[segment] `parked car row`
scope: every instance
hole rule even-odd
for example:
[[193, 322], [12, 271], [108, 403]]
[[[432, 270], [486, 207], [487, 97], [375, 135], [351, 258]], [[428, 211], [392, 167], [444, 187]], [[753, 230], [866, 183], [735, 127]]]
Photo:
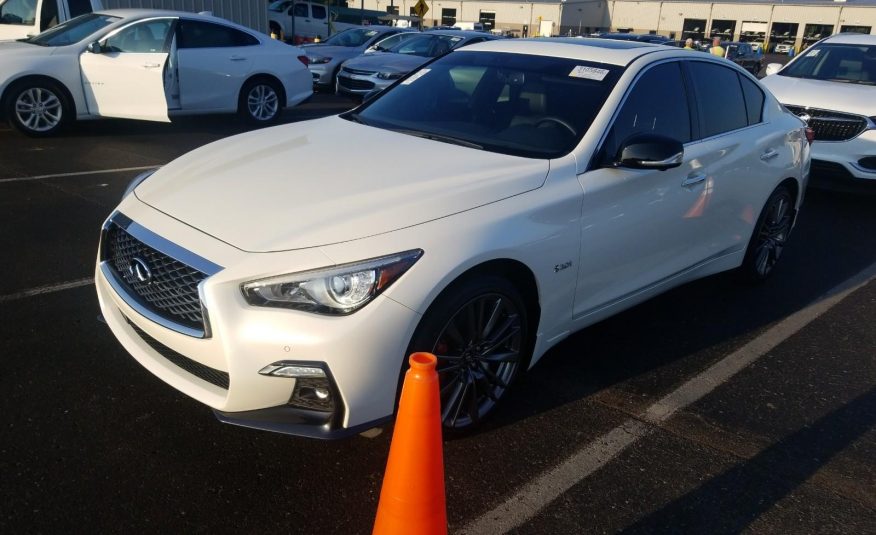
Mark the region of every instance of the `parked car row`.
[[[144, 367], [176, 389], [213, 408], [220, 421], [249, 427], [320, 438], [344, 437], [384, 423], [393, 415], [407, 354], [424, 350], [437, 354], [443, 426], [452, 432], [473, 429], [498, 409], [519, 376], [569, 334], [690, 280], [733, 269], [745, 280], [762, 281], [775, 274], [802, 205], [811, 163], [806, 123], [786, 109], [744, 69], [720, 58], [648, 43], [585, 39], [494, 39], [462, 47], [454, 34], [433, 33], [449, 42], [446, 53], [418, 57], [408, 73], [350, 113], [245, 133], [200, 148], [159, 169], [135, 178], [103, 228], [94, 274], [103, 318], [126, 350]], [[392, 166], [367, 164], [393, 147]]]
[[266, 35], [216, 17], [185, 12], [132, 9], [101, 11], [82, 15], [29, 38], [0, 43], [0, 109], [13, 126], [27, 135], [44, 136], [53, 134], [73, 120], [109, 117], [167, 121], [172, 115], [235, 112], [254, 124], [269, 124], [276, 120], [283, 108], [297, 105], [312, 95], [312, 84], [304, 51], [271, 39]]

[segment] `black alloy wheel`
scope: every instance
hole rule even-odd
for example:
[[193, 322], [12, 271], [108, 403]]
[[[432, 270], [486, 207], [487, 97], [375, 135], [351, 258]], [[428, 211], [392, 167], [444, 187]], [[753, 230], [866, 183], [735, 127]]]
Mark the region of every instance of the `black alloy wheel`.
[[751, 280], [757, 282], [765, 280], [773, 273], [775, 266], [782, 254], [792, 230], [795, 210], [793, 196], [787, 187], [781, 186], [771, 194], [764, 207], [756, 225], [741, 268], [744, 275]]
[[528, 319], [524, 302], [516, 288], [503, 279], [495, 277], [485, 277], [467, 281], [445, 293], [427, 312], [411, 345], [411, 351], [429, 351], [438, 357], [437, 371], [439, 375], [442, 423], [446, 431], [461, 432], [474, 428], [489, 415], [528, 362], [531, 349]]

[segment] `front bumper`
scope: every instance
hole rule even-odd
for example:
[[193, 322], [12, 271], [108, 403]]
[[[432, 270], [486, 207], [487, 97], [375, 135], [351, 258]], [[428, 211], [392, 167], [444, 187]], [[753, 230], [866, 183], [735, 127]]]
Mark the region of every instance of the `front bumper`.
[[350, 95], [361, 96], [363, 97], [374, 90], [384, 90], [395, 82], [395, 80], [386, 80], [378, 78], [376, 74], [352, 74], [347, 72], [342, 69], [338, 75], [338, 88], [339, 92]]
[[823, 178], [844, 180], [849, 178], [859, 180], [876, 181], [876, 130], [866, 130], [855, 138], [845, 141], [816, 141], [812, 144], [813, 178]]
[[[269, 271], [280, 274], [332, 265], [322, 253], [313, 250], [255, 254], [243, 253], [174, 220], [136, 201], [128, 201], [121, 206], [142, 226], [188, 250], [193, 250], [225, 267], [202, 282], [199, 288], [204, 306], [209, 312], [209, 336], [198, 337], [168, 328], [151, 319], [115, 289], [111, 277], [99, 257], [94, 277], [101, 309], [108, 326], [126, 350], [144, 367], [174, 388], [214, 409], [219, 420], [244, 426], [318, 438], [340, 438], [382, 423], [393, 413], [397, 386], [405, 351], [420, 315], [382, 295], [357, 312], [345, 317], [331, 317], [290, 310], [260, 308], [247, 304], [240, 291], [240, 283], [263, 277]], [[316, 411], [290, 404], [297, 379], [266, 376], [257, 372], [277, 361], [291, 361], [309, 365], [314, 363], [326, 370], [334, 391], [334, 412]]]
[[336, 61], [323, 64], [312, 64], [307, 66], [311, 74], [313, 83], [314, 86], [325, 87], [330, 87], [334, 85], [334, 74], [337, 67]]

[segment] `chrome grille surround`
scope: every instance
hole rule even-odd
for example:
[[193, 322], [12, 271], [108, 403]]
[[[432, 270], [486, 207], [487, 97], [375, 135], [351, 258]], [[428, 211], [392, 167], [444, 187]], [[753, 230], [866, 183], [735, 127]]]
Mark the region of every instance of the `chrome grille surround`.
[[368, 76], [375, 75], [378, 71], [364, 70], [351, 68], [347, 67], [343, 67], [341, 71], [351, 74], [360, 75], [364, 75]]
[[869, 129], [876, 128], [875, 124], [867, 117], [854, 114], [801, 106], [785, 105], [786, 108], [794, 114], [801, 117], [807, 115], [809, 116], [808, 126], [813, 129], [816, 141], [846, 141], [854, 138]]
[[[202, 299], [202, 284], [210, 276], [221, 270], [221, 267], [186, 250], [161, 237], [135, 222], [120, 212], [116, 212], [109, 218], [102, 231], [100, 251], [100, 269], [115, 291], [127, 304], [144, 317], [167, 328], [186, 335], [199, 338], [208, 338], [210, 334], [207, 312]], [[145, 273], [136, 269], [138, 263], [145, 268]]]

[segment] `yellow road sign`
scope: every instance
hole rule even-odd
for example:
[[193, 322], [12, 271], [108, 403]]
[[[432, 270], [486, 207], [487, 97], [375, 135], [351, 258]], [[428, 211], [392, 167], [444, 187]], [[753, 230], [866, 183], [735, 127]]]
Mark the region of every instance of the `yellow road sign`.
[[430, 10], [425, 0], [418, 0], [414, 7], [414, 13], [422, 20], [423, 16]]

